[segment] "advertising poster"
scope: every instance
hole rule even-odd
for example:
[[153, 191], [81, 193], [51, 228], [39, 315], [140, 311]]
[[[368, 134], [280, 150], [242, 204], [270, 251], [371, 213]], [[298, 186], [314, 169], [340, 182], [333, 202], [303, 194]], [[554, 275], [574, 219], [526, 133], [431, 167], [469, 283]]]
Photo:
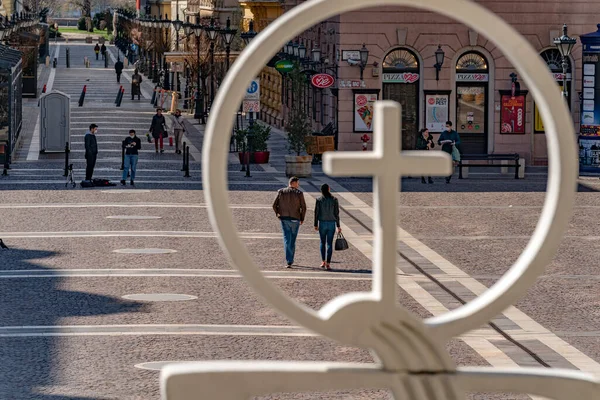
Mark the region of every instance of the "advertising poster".
[[509, 94], [501, 94], [501, 134], [525, 134], [525, 106], [526, 102], [525, 95], [518, 95], [513, 97]]
[[373, 128], [372, 124], [373, 120], [374, 105], [378, 98], [378, 93], [354, 93], [354, 132], [372, 132]]
[[581, 103], [581, 120], [579, 142], [579, 155], [580, 173], [600, 173], [600, 79], [596, 79], [600, 74], [600, 38], [595, 31], [594, 33], [579, 36], [583, 47], [583, 55], [582, 59], [583, 69]]
[[426, 110], [426, 128], [432, 133], [441, 133], [445, 128], [445, 123], [449, 120], [448, 116], [449, 114], [448, 108], [449, 104], [449, 94], [428, 94], [425, 96]]

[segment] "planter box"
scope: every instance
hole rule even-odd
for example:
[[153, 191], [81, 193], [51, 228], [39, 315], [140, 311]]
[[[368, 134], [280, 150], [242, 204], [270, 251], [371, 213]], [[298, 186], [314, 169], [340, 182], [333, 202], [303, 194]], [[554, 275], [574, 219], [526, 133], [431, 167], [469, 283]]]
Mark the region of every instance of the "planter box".
[[295, 176], [300, 178], [304, 178], [311, 177], [312, 173], [312, 156], [285, 156], [286, 166], [286, 176], [290, 177]]
[[306, 138], [305, 142], [306, 144], [306, 150], [308, 154], [322, 154], [328, 151], [334, 151], [335, 147], [334, 136], [311, 136]]

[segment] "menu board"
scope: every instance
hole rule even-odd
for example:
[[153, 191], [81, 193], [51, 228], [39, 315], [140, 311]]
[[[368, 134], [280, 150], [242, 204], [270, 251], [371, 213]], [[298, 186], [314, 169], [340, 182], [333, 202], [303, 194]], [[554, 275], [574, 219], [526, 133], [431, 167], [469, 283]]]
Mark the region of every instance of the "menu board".
[[449, 94], [428, 94], [425, 96], [426, 112], [426, 127], [430, 132], [434, 133], [442, 132], [445, 128], [445, 124], [449, 119], [448, 117], [449, 113], [448, 109], [449, 103]]
[[378, 99], [378, 93], [354, 93], [354, 132], [373, 132], [373, 116], [375, 103]]
[[525, 115], [526, 117], [525, 109], [526, 99], [524, 94], [513, 96], [509, 94], [501, 94], [501, 134], [525, 134]]
[[581, 123], [580, 132], [582, 136], [596, 136], [600, 135], [600, 79], [596, 79], [597, 74], [600, 74], [600, 53], [584, 52], [583, 57], [583, 66], [582, 93]]

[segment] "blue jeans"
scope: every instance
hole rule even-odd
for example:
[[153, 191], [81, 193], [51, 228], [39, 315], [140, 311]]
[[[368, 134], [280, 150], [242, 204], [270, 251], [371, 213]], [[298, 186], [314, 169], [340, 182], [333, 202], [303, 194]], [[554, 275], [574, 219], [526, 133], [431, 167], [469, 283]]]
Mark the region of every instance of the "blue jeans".
[[135, 180], [136, 171], [138, 159], [138, 155], [125, 155], [124, 162], [124, 168], [122, 178], [122, 180], [126, 180], [130, 167], [131, 169], [131, 181]]
[[325, 262], [330, 263], [331, 261], [333, 249], [333, 241], [336, 229], [336, 221], [319, 221], [320, 246], [321, 258]]
[[281, 220], [281, 223], [283, 234], [285, 253], [287, 264], [289, 265], [293, 264], [295, 254], [296, 240], [298, 233], [300, 225], [300, 220]]

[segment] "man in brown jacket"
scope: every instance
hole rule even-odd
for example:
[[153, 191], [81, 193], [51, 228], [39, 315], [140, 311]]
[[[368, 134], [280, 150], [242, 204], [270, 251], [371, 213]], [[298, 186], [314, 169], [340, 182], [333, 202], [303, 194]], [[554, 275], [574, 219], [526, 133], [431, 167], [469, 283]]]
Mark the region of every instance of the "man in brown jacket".
[[278, 191], [277, 196], [273, 204], [273, 209], [278, 219], [280, 219], [283, 233], [285, 253], [287, 265], [287, 268], [291, 268], [294, 260], [296, 240], [300, 226], [304, 221], [306, 213], [306, 205], [303, 193], [299, 189], [299, 178], [293, 176], [289, 181], [289, 186]]

